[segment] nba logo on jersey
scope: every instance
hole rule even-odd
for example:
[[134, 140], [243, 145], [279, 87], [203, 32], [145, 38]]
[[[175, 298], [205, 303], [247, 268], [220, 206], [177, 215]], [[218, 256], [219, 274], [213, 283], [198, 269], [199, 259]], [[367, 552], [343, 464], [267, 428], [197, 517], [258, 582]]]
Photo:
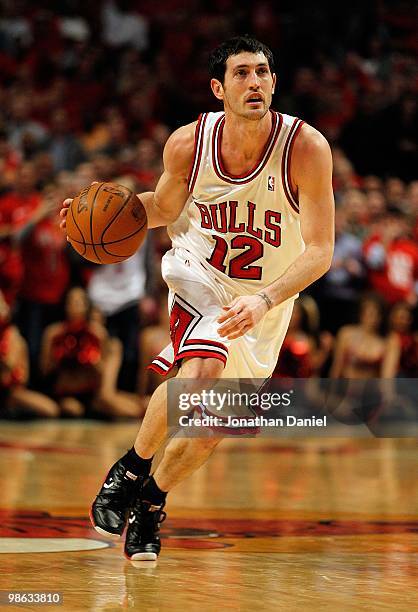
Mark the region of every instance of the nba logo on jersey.
[[270, 191], [274, 191], [275, 187], [275, 178], [272, 176], [268, 176], [268, 190]]

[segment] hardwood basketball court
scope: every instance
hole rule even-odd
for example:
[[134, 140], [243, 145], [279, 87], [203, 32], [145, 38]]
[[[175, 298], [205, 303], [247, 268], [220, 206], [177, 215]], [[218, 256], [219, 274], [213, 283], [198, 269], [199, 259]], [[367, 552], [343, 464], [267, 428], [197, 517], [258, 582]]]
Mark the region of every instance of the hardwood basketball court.
[[[418, 507], [417, 450], [416, 439], [337, 438], [224, 440], [204, 467], [169, 495], [167, 522], [163, 523], [163, 549], [158, 562], [129, 562], [124, 558], [122, 544], [110, 544], [91, 528], [87, 510], [109, 466], [130, 446], [137, 430], [137, 424], [112, 424], [89, 421], [59, 422], [0, 422], [0, 427], [0, 591], [61, 591], [64, 601], [57, 609], [107, 611], [129, 608], [140, 610], [334, 610], [413, 610], [418, 599]], [[0, 606], [2, 610], [24, 609], [20, 606]], [[38, 610], [44, 606], [34, 605], [23, 608]]]

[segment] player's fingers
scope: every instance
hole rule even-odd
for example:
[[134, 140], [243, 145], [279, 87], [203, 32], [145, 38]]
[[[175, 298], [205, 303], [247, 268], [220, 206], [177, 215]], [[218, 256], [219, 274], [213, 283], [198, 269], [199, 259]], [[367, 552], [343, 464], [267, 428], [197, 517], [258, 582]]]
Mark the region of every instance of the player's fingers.
[[63, 219], [65, 219], [67, 215], [68, 212], [68, 208], [62, 208], [59, 213], [59, 216]]
[[229, 319], [229, 318], [234, 315], [228, 311], [228, 312], [222, 314], [217, 318], [217, 322], [220, 323], [222, 323]]
[[228, 340], [232, 340], [240, 337], [244, 335], [251, 327], [251, 326], [246, 324], [246, 325], [242, 327], [242, 328], [231, 333], [227, 335]]
[[218, 332], [221, 336], [225, 336], [238, 330], [239, 330], [247, 324], [245, 318], [241, 315], [237, 315], [228, 321], [218, 328]]
[[225, 306], [223, 306], [223, 309], [227, 310], [231, 309], [235, 309], [236, 311], [236, 307], [239, 306], [240, 297], [236, 297], [238, 298], [234, 298], [230, 303]]
[[238, 338], [244, 335], [245, 331], [243, 330], [227, 336], [228, 341], [229, 340], [233, 340]]
[[69, 208], [73, 200], [72, 198], [68, 198], [63, 201], [62, 206], [65, 208]]
[[218, 317], [217, 322], [222, 323], [227, 320], [238, 315], [241, 311], [241, 310], [237, 304], [232, 303], [229, 305], [222, 308], [226, 310], [226, 311]]
[[241, 316], [240, 313], [237, 313], [230, 312], [225, 315], [223, 315], [223, 319], [222, 321], [219, 317], [218, 322], [223, 323], [219, 329], [222, 330], [226, 329], [242, 320], [242, 314]]

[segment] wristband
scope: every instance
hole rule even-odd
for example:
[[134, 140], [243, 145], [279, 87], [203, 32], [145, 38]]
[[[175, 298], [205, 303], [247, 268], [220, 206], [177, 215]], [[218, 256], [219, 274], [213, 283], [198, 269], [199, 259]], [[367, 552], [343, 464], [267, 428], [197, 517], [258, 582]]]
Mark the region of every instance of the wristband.
[[267, 305], [269, 310], [273, 307], [273, 303], [272, 301], [265, 292], [260, 292], [255, 295], [257, 295], [263, 299]]

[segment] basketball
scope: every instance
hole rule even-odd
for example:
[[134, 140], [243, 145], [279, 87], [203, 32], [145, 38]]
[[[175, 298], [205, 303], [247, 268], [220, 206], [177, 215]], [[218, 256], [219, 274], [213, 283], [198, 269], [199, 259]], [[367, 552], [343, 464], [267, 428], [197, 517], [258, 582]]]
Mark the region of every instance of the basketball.
[[83, 190], [73, 199], [67, 215], [67, 236], [73, 248], [82, 256], [89, 261], [100, 264], [108, 264], [121, 262], [132, 256], [141, 245], [145, 238], [147, 230], [147, 221], [146, 212], [142, 203], [137, 196], [126, 187], [113, 183], [102, 182], [93, 184]]

